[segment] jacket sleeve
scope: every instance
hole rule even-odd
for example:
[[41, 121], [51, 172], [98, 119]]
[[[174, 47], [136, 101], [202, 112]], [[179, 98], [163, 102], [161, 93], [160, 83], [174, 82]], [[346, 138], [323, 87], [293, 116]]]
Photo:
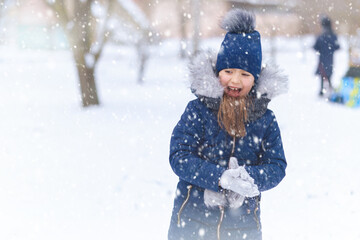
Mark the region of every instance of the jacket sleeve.
[[204, 131], [203, 120], [201, 114], [201, 103], [196, 100], [190, 102], [186, 108], [185, 112], [182, 115], [180, 120], [173, 130], [170, 146], [170, 164], [175, 174], [179, 176], [179, 178], [183, 180], [199, 187], [216, 191], [220, 190], [218, 183], [222, 173], [226, 170], [225, 168], [201, 158], [199, 152], [199, 148], [203, 141]]
[[265, 191], [273, 188], [278, 185], [285, 176], [285, 171], [287, 164], [285, 157], [284, 151], [279, 128], [275, 117], [272, 112], [272, 120], [269, 126], [266, 131], [264, 138], [262, 142], [262, 148], [263, 150], [259, 157], [260, 163], [259, 165], [245, 167], [248, 172], [250, 176], [254, 178], [255, 183], [258, 187], [260, 191]]

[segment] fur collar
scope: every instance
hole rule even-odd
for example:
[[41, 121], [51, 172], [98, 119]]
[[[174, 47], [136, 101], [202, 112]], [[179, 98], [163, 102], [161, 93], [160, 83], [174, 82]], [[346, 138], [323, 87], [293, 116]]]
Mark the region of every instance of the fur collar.
[[[221, 85], [216, 74], [215, 66], [216, 64], [216, 54], [210, 50], [200, 52], [196, 57], [194, 57], [188, 66], [189, 70], [190, 84], [191, 91], [212, 110], [217, 111], [219, 107], [220, 102], [223, 95], [224, 89]], [[253, 121], [259, 118], [266, 112], [268, 103], [276, 96], [287, 92], [288, 86], [288, 77], [274, 64], [270, 63], [263, 65], [260, 75], [250, 94], [254, 96], [253, 108], [248, 110], [249, 120]]]

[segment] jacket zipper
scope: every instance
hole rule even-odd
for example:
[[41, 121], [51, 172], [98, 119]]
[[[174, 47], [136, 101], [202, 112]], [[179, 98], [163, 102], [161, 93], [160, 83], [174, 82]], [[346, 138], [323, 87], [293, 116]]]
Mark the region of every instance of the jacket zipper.
[[256, 200], [256, 206], [254, 212], [254, 217], [257, 224], [257, 229], [260, 230], [260, 223], [259, 219], [257, 215], [257, 211], [259, 210], [259, 198], [257, 195]]
[[177, 225], [180, 226], [180, 224], [181, 214], [184, 208], [188, 202], [189, 200], [192, 187], [192, 185], [188, 185], [187, 188], [188, 189], [187, 196], [180, 208], [178, 214]]
[[217, 240], [220, 240], [220, 232], [221, 226], [224, 216], [224, 211], [225, 213], [224, 206], [219, 206], [220, 213], [220, 217], [217, 227]]

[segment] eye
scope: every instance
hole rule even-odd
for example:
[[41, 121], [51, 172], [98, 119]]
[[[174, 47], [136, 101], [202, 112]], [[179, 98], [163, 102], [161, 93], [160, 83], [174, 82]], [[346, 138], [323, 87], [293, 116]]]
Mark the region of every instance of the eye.
[[231, 74], [233, 72], [230, 70], [226, 70], [224, 71], [228, 74]]
[[242, 73], [242, 75], [248, 77], [246, 76], [250, 76], [250, 74], [246, 73]]

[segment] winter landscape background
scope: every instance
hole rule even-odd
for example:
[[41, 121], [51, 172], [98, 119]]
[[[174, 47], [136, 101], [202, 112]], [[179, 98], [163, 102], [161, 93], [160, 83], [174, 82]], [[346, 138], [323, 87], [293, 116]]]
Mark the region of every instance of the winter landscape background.
[[[21, 50], [6, 46], [0, 47], [0, 120], [0, 239], [147, 239], [151, 240], [166, 239], [177, 180], [168, 163], [169, 140], [173, 128], [179, 119], [188, 101], [194, 98], [189, 89], [186, 74], [186, 61], [178, 58], [178, 42], [169, 40], [151, 48], [151, 56], [145, 75], [145, 83], [141, 85], [136, 84], [136, 56], [133, 48], [107, 45], [96, 72], [101, 106], [85, 108], [81, 107], [76, 75], [70, 51]], [[314, 40], [313, 35], [301, 38], [277, 38], [276, 43], [278, 50], [276, 61], [290, 78], [290, 92], [273, 100], [269, 106], [276, 114], [281, 130], [288, 164], [287, 175], [278, 187], [262, 194], [262, 219], [264, 240], [279, 239], [360, 239], [360, 230], [357, 224], [360, 214], [360, 195], [359, 154], [360, 110], [331, 103], [317, 96], [319, 84], [314, 75], [317, 57], [311, 48]], [[341, 50], [335, 54], [335, 71], [333, 79], [336, 85], [347, 70], [347, 44], [341, 37]], [[220, 37], [204, 42], [202, 48], [211, 47], [217, 49], [221, 41]], [[265, 55], [267, 50], [267, 40], [263, 39]]]

